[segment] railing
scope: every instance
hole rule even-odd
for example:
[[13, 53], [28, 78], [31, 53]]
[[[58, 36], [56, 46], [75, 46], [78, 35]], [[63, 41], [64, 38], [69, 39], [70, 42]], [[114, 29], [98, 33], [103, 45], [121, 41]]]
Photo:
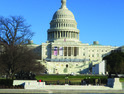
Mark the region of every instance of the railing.
[[53, 62], [82, 62], [91, 61], [88, 59], [46, 59], [46, 61]]

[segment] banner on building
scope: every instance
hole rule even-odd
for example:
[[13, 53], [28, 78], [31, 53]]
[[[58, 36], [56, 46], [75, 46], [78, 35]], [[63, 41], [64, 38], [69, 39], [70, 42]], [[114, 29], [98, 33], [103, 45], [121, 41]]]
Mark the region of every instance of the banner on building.
[[59, 50], [59, 55], [62, 56], [63, 56], [63, 47], [60, 47]]
[[56, 47], [54, 47], [54, 55], [57, 56], [58, 52], [58, 48]]
[[64, 42], [66, 42], [66, 38], [65, 37]]

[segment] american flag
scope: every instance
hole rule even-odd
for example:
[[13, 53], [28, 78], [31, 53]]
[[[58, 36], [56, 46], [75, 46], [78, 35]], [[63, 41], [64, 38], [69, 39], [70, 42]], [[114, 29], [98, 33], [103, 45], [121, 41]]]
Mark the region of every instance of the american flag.
[[58, 53], [57, 48], [58, 47], [54, 47], [54, 54], [56, 57]]
[[66, 42], [66, 38], [65, 37], [64, 42]]

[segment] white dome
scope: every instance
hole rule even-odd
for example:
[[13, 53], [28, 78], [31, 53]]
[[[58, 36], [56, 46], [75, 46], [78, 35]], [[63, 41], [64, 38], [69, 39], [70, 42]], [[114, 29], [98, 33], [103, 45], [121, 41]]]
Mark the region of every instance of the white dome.
[[53, 20], [60, 19], [68, 19], [75, 20], [73, 13], [69, 10], [67, 9], [58, 9], [60, 10], [56, 11], [53, 17]]
[[[61, 0], [62, 6], [61, 4], [61, 8], [54, 13], [52, 20], [50, 24], [50, 28], [53, 29], [54, 28], [55, 29], [59, 29], [57, 28], [61, 29], [60, 28], [71, 29], [69, 30], [75, 29], [73, 30], [77, 29], [77, 24], [75, 19], [73, 13], [69, 10], [68, 9], [66, 6], [66, 0]], [[58, 26], [59, 23], [59, 27]], [[66, 26], [67, 25], [69, 26]]]
[[55, 41], [64, 41], [62, 40], [66, 38], [66, 41], [79, 41], [79, 30], [77, 28], [77, 23], [72, 12], [69, 10], [68, 9], [66, 6], [66, 0], [61, 0], [62, 6], [61, 4], [61, 8], [54, 13], [52, 20], [50, 23], [50, 29], [48, 29], [48, 41], [52, 42]]

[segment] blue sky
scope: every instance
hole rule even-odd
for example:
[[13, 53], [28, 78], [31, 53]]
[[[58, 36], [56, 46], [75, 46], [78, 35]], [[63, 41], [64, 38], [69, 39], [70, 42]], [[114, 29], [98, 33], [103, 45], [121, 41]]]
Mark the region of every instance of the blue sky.
[[[78, 28], [80, 31], [80, 41], [83, 43], [87, 43], [92, 44], [93, 41], [99, 41], [100, 44], [105, 45], [120, 46], [124, 45], [124, 0], [67, 0], [67, 6], [69, 10], [73, 13], [78, 24]], [[31, 30], [36, 33], [35, 34], [32, 39], [33, 40], [35, 44], [40, 44], [47, 41], [47, 28], [48, 30], [50, 26], [49, 24], [52, 19], [53, 14], [61, 7], [61, 0], [0, 0], [0, 16], [6, 16], [4, 17], [15, 16], [23, 16], [28, 24], [31, 24]]]

